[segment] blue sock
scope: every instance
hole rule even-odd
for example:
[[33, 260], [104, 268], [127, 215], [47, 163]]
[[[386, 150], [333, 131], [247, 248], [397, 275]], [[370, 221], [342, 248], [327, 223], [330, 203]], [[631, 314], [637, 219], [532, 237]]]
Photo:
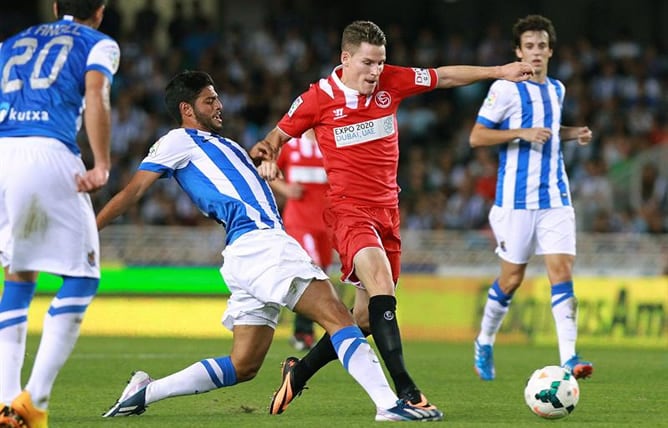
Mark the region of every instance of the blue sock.
[[498, 277], [493, 283], [489, 290], [488, 294], [488, 298], [496, 301], [501, 305], [505, 307], [509, 306], [514, 293], [505, 294], [500, 287], [498, 281]]
[[0, 301], [0, 403], [10, 403], [22, 391], [21, 378], [21, 371], [24, 361], [27, 332], [27, 321], [28, 309], [33, 298], [36, 285], [34, 282], [18, 282], [6, 280]]
[[5, 280], [4, 287], [0, 304], [0, 329], [25, 322], [27, 321], [27, 316], [28, 308], [34, 295], [36, 283], [32, 282], [18, 282]]

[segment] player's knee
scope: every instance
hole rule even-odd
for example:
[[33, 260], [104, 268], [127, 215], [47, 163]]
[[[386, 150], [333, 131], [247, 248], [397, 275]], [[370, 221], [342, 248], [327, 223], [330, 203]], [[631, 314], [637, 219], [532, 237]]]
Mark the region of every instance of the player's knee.
[[244, 382], [249, 381], [256, 377], [259, 371], [261, 364], [261, 362], [248, 361], [250, 362], [243, 362], [239, 364], [235, 364], [235, 368], [237, 380], [237, 382]]
[[342, 302], [336, 299], [333, 299], [319, 306], [320, 310], [313, 319], [316, 322], [326, 330], [330, 334], [344, 327], [354, 325], [354, 321], [352, 315]]

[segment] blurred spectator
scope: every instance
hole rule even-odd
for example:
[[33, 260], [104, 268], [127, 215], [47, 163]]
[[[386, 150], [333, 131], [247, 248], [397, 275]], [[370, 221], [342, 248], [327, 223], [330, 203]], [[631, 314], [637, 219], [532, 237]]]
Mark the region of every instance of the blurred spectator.
[[609, 54], [611, 58], [615, 60], [632, 59], [639, 57], [641, 54], [641, 50], [640, 46], [633, 36], [629, 27], [624, 26], [620, 29], [617, 34], [615, 39], [611, 43], [609, 49]]
[[658, 145], [664, 145], [668, 146], [668, 113], [664, 112], [660, 112], [655, 116], [652, 124], [652, 128], [649, 135], [649, 140], [651, 144]]
[[110, 36], [116, 40], [120, 40], [123, 22], [123, 17], [118, 8], [117, 4], [117, 0], [108, 0], [105, 7], [104, 14], [104, 18], [98, 30]]
[[448, 198], [446, 207], [442, 215], [442, 219], [444, 224], [447, 229], [467, 230], [468, 229], [478, 229], [484, 226], [487, 221], [487, 215], [489, 206], [485, 205], [485, 200], [479, 195], [475, 193], [475, 182], [468, 172], [466, 178], [462, 180], [454, 193]]
[[200, 0], [192, 0], [192, 18], [190, 23], [191, 27], [196, 28], [210, 28], [213, 24], [209, 14], [203, 9], [202, 4]]
[[475, 54], [473, 49], [465, 38], [461, 32], [454, 32], [449, 34], [444, 46], [444, 64], [448, 65], [471, 64], [475, 62]]
[[508, 61], [512, 52], [512, 43], [507, 39], [498, 22], [491, 22], [485, 29], [484, 37], [479, 41], [477, 49], [477, 64], [488, 66], [502, 64]]
[[168, 23], [167, 32], [169, 39], [169, 46], [171, 49], [180, 48], [184, 39], [185, 39], [189, 32], [190, 23], [185, 14], [182, 0], [174, 0], [173, 13], [172, 17]]
[[142, 8], [138, 9], [134, 18], [134, 34], [137, 39], [146, 42], [154, 42], [156, 33], [160, 20], [160, 16], [156, 9], [154, 0], [144, 0], [144, 4]]
[[668, 212], [668, 178], [661, 176], [657, 165], [650, 161], [643, 164], [641, 167], [639, 178], [634, 186], [634, 191], [631, 192], [631, 205], [638, 210], [645, 210], [653, 215], [655, 213]]
[[593, 158], [586, 161], [585, 166], [585, 175], [581, 177], [573, 186], [574, 201], [575, 210], [578, 217], [576, 223], [580, 229], [587, 230], [598, 230], [602, 229], [603, 216], [611, 229], [611, 224], [610, 213], [614, 211], [613, 200], [613, 192], [612, 185], [606, 174], [606, 166], [604, 162], [601, 158]]
[[112, 107], [111, 120], [111, 155], [116, 159], [124, 156], [131, 152], [132, 146], [142, 144], [147, 140], [146, 130], [147, 113], [133, 103], [132, 93], [122, 92], [116, 104]]
[[475, 148], [475, 161], [470, 164], [470, 168], [474, 175], [474, 185], [475, 193], [481, 197], [485, 204], [486, 213], [490, 209], [494, 202], [496, 193], [498, 162], [498, 157], [493, 148]]

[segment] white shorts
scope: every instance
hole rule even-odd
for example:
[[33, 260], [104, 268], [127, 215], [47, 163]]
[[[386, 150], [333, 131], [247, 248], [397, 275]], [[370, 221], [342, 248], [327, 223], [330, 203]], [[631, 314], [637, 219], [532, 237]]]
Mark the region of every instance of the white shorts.
[[0, 262], [12, 272], [37, 271], [70, 276], [100, 277], [99, 260], [99, 241], [94, 212], [89, 195], [76, 190], [75, 174], [84, 174], [85, 167], [80, 157], [74, 154], [62, 143], [54, 139], [38, 137], [0, 138]]
[[220, 271], [231, 293], [222, 321], [226, 328], [233, 330], [234, 325], [267, 325], [275, 329], [277, 325], [281, 307], [285, 306], [292, 310], [313, 279], [328, 279], [327, 275], [315, 264], [297, 241], [282, 230], [268, 229], [248, 232], [237, 239], [223, 250], [223, 264]]
[[496, 254], [504, 260], [516, 264], [526, 264], [533, 254], [541, 255], [548, 254], [576, 254], [576, 241], [575, 216], [573, 207], [562, 207], [532, 210], [503, 208], [495, 205], [490, 211], [489, 220], [497, 242]]

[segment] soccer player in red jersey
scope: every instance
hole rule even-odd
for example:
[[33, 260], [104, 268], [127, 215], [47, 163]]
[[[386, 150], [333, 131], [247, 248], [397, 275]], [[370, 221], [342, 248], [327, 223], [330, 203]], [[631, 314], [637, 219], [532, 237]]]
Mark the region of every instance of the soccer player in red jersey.
[[[394, 383], [399, 397], [425, 408], [433, 408], [411, 378], [405, 366], [399, 328], [395, 314], [396, 305], [395, 290], [400, 271], [400, 245], [397, 171], [399, 155], [397, 112], [400, 103], [404, 98], [436, 89], [461, 86], [485, 79], [527, 80], [534, 72], [529, 63], [514, 62], [501, 66], [482, 67], [461, 65], [432, 68], [409, 68], [386, 64], [386, 36], [377, 25], [368, 21], [356, 21], [346, 27], [342, 34], [341, 62], [328, 77], [320, 80], [295, 99], [289, 110], [264, 139], [276, 153], [267, 153], [268, 160], [277, 154], [282, 144], [312, 127], [323, 155], [329, 184], [325, 220], [334, 237], [334, 245], [340, 256], [342, 265], [342, 280], [357, 285], [353, 312], [355, 320], [362, 329], [371, 333]], [[337, 357], [326, 335], [303, 359], [287, 358], [283, 368], [283, 384], [274, 396], [270, 413], [282, 413], [303, 388], [307, 380], [321, 367]], [[270, 181], [277, 173], [276, 163], [264, 162], [259, 168], [261, 174]]]
[[[283, 222], [287, 233], [297, 240], [317, 265], [326, 271], [332, 262], [333, 245], [331, 237], [323, 218], [325, 196], [328, 188], [326, 172], [323, 166], [322, 154], [316, 142], [313, 130], [308, 130], [300, 137], [289, 140], [283, 147], [277, 160], [277, 165], [285, 178], [270, 181], [272, 191], [286, 200], [282, 212]], [[295, 314], [293, 335], [289, 342], [299, 351], [310, 349], [314, 344], [314, 326], [313, 321], [299, 314]]]

